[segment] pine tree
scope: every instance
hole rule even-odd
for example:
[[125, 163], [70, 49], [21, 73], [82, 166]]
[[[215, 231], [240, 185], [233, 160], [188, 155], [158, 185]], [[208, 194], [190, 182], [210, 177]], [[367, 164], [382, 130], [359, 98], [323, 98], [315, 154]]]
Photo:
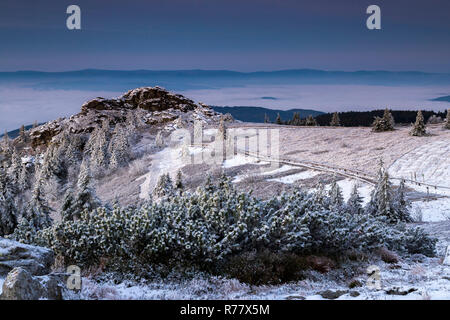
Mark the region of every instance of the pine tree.
[[172, 181], [169, 174], [167, 172], [166, 174], [162, 174], [159, 178], [156, 186], [154, 191], [154, 195], [157, 197], [163, 197], [168, 196], [173, 194], [174, 189]]
[[61, 215], [64, 219], [69, 220], [79, 219], [83, 211], [90, 212], [97, 208], [101, 206], [101, 203], [97, 196], [94, 188], [91, 183], [92, 178], [90, 174], [89, 166], [86, 160], [82, 162], [80, 169], [80, 171], [76, 187], [76, 191], [73, 196], [73, 189], [68, 189], [65, 194], [63, 206]]
[[267, 113], [265, 113], [264, 118], [264, 123], [270, 123], [271, 122], [269, 116], [268, 117]]
[[343, 198], [342, 191], [340, 187], [337, 183], [337, 181], [335, 177], [332, 182], [330, 191], [329, 192], [330, 205], [335, 208], [339, 208], [342, 207], [344, 199]]
[[305, 125], [308, 126], [317, 126], [317, 122], [315, 118], [311, 115], [310, 115], [306, 118], [306, 122]]
[[72, 221], [74, 217], [74, 202], [75, 202], [73, 193], [73, 189], [69, 188], [64, 195], [63, 204], [61, 208], [61, 217], [62, 221]]
[[281, 125], [282, 124], [282, 120], [280, 115], [281, 114], [277, 113], [276, 122], [276, 124]]
[[184, 189], [184, 185], [182, 179], [182, 174], [181, 170], [178, 170], [176, 177], [175, 185], [175, 189], [179, 190], [180, 192]]
[[386, 108], [385, 110], [382, 118], [378, 117], [376, 117], [374, 121], [372, 130], [375, 132], [379, 132], [390, 131], [394, 130], [395, 121], [390, 111]]
[[65, 151], [62, 145], [58, 143], [54, 142], [48, 146], [44, 156], [40, 173], [43, 179], [48, 180], [55, 177], [58, 183], [62, 184], [67, 177], [67, 173], [68, 173], [66, 164], [64, 162], [65, 155]]
[[27, 142], [28, 140], [27, 133], [24, 125], [23, 124], [20, 128], [19, 135], [21, 141], [23, 142]]
[[450, 109], [447, 109], [446, 121], [444, 127], [445, 129], [449, 129], [450, 131]]
[[6, 173], [0, 165], [0, 237], [13, 233], [17, 225], [17, 209], [15, 203], [14, 198]]
[[334, 112], [332, 116], [332, 119], [330, 123], [330, 126], [337, 127], [335, 126], [340, 126], [340, 120], [339, 116], [337, 112]]
[[347, 207], [350, 213], [353, 214], [360, 214], [364, 211], [362, 206], [363, 200], [358, 191], [358, 187], [356, 183], [353, 186], [352, 191], [349, 198], [347, 202]]
[[22, 163], [21, 158], [16, 148], [13, 148], [13, 150], [11, 158], [11, 163], [8, 169], [7, 173], [12, 184], [17, 185], [19, 181], [19, 178], [22, 167]]
[[393, 206], [396, 213], [397, 219], [400, 221], [408, 222], [412, 222], [413, 220], [410, 214], [409, 210], [411, 206], [411, 205], [410, 201], [406, 199], [405, 192], [406, 192], [405, 181], [402, 179], [396, 191], [395, 189], [394, 196], [394, 202]]
[[3, 137], [2, 143], [2, 147], [5, 151], [5, 149], [9, 149], [10, 145], [10, 141], [9, 136], [7, 130], [5, 130]]
[[426, 134], [426, 128], [423, 115], [421, 110], [419, 110], [417, 114], [416, 121], [410, 133], [413, 136], [425, 136]]
[[293, 115], [293, 117], [290, 124], [295, 126], [299, 126], [303, 123], [301, 123], [301, 119], [299, 113], [295, 112]]
[[42, 189], [44, 182], [43, 178], [38, 172], [34, 188], [33, 189], [31, 198], [26, 207], [23, 216], [23, 221], [21, 221], [21, 227], [25, 226], [30, 227], [35, 231], [43, 229], [48, 227], [51, 225], [51, 221], [50, 214], [52, 210], [49, 206], [45, 198], [42, 194]]
[[410, 217], [406, 203], [403, 196], [404, 186], [400, 189], [400, 194], [394, 194], [387, 170], [385, 170], [383, 162], [380, 160], [377, 183], [372, 193], [370, 201], [366, 208], [366, 213], [376, 216], [381, 216], [386, 218], [389, 223], [397, 223], [403, 221], [407, 222], [410, 221]]
[[33, 122], [32, 129], [38, 128], [37, 127], [39, 126], [37, 121], [36, 120]]
[[109, 130], [109, 125], [107, 128], [105, 123], [101, 127], [97, 127], [92, 134], [88, 142], [88, 149], [90, 153], [90, 166], [95, 174], [103, 172], [108, 166], [108, 157], [111, 150], [108, 150], [107, 130]]
[[115, 169], [121, 167], [125, 165], [130, 161], [131, 155], [131, 151], [127, 136], [124, 128], [119, 125], [116, 125], [110, 145], [109, 151], [111, 155], [110, 164], [110, 168]]

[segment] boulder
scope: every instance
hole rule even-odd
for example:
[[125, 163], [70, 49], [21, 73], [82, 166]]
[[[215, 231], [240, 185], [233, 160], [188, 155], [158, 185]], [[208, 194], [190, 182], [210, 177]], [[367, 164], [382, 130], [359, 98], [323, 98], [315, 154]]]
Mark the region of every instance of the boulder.
[[1, 300], [38, 300], [41, 296], [42, 291], [42, 287], [40, 283], [37, 279], [33, 278], [31, 274], [25, 269], [21, 267], [17, 267], [12, 270], [8, 275], [5, 280], [3, 284], [2, 292], [1, 297], [0, 295]]
[[[197, 104], [193, 101], [181, 95], [172, 93], [160, 87], [144, 87], [131, 90], [116, 99], [112, 99], [96, 98], [83, 104], [81, 108], [81, 112], [68, 118], [63, 118], [49, 122], [35, 128], [30, 131], [31, 145], [34, 149], [44, 148], [53, 141], [56, 136], [63, 132], [67, 132], [73, 134], [86, 134], [91, 132], [100, 125], [106, 119], [111, 124], [122, 123], [126, 121], [126, 117], [129, 112], [133, 112], [141, 117], [143, 121], [149, 125], [165, 124], [165, 123], [176, 120], [180, 115], [184, 115], [188, 118], [198, 117], [208, 122], [219, 122], [220, 115], [207, 106], [202, 104]], [[230, 114], [225, 116], [227, 121], [232, 122], [233, 120]]]
[[41, 247], [23, 244], [22, 243], [2, 238], [0, 238], [0, 276], [5, 275], [13, 269], [19, 267], [21, 267], [26, 270], [32, 275], [42, 275], [50, 273], [50, 269], [54, 261], [54, 257], [53, 252], [49, 249]]
[[63, 283], [62, 278], [56, 275], [37, 276], [33, 276], [25, 269], [21, 267], [16, 267], [7, 276], [3, 284], [2, 293], [0, 296], [0, 300], [36, 300], [41, 299], [58, 300], [62, 300]]
[[338, 298], [343, 295], [348, 293], [350, 291], [346, 290], [335, 290], [337, 291], [331, 290], [327, 290], [319, 292], [319, 295], [326, 299], [330, 299], [333, 300]]

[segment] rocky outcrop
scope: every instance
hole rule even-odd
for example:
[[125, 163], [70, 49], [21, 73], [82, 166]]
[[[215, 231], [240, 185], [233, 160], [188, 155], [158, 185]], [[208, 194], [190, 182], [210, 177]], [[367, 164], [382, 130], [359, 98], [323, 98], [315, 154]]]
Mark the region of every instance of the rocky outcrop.
[[71, 133], [87, 133], [92, 132], [105, 118], [112, 124], [120, 123], [125, 121], [128, 113], [132, 111], [145, 123], [149, 125], [163, 124], [181, 118], [210, 122], [219, 121], [220, 115], [207, 106], [201, 103], [197, 104], [193, 101], [181, 95], [172, 93], [160, 87], [144, 87], [131, 90], [116, 99], [106, 99], [99, 97], [87, 102], [82, 105], [80, 113], [67, 118], [59, 119], [45, 124], [31, 130], [30, 133], [32, 147], [34, 148], [47, 145], [52, 139], [62, 131], [66, 130]]
[[0, 238], [0, 276], [4, 276], [14, 268], [21, 267], [33, 275], [42, 275], [50, 273], [50, 269], [54, 261], [54, 256], [52, 251], [46, 248], [28, 245], [2, 238]]
[[25, 269], [21, 267], [16, 267], [7, 276], [3, 284], [2, 293], [0, 296], [0, 300], [36, 300], [40, 299], [61, 300], [62, 298], [63, 283], [59, 277], [50, 275], [42, 276], [33, 276]]

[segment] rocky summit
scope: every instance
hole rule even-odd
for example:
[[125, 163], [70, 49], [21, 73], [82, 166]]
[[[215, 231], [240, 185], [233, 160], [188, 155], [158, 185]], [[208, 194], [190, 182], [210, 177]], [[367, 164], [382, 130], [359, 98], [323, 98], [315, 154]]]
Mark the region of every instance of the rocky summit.
[[221, 116], [209, 107], [201, 103], [196, 103], [192, 100], [181, 95], [172, 93], [160, 87], [143, 87], [134, 89], [115, 99], [107, 99], [99, 97], [84, 103], [81, 107], [81, 112], [68, 118], [61, 118], [47, 123], [31, 130], [30, 134], [32, 147], [34, 148], [48, 144], [54, 136], [65, 130], [71, 133], [87, 133], [91, 132], [106, 119], [112, 124], [124, 122], [131, 111], [145, 123], [151, 125], [156, 125], [173, 121], [179, 119], [183, 122], [192, 122], [195, 120], [200, 120], [207, 123], [218, 121]]

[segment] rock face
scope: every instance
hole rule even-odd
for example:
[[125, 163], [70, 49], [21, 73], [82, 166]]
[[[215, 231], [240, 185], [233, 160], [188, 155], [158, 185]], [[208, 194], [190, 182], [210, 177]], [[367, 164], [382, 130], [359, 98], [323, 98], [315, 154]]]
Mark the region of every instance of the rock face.
[[13, 269], [17, 267], [21, 267], [33, 275], [41, 275], [48, 274], [54, 261], [54, 256], [52, 251], [48, 249], [40, 247], [28, 245], [2, 238], [0, 238], [0, 276], [4, 276]]
[[57, 135], [64, 130], [68, 130], [71, 133], [87, 133], [91, 132], [107, 118], [111, 124], [124, 122], [129, 112], [134, 112], [137, 117], [143, 122], [150, 125], [155, 125], [172, 121], [182, 117], [190, 119], [192, 121], [195, 119], [205, 121], [219, 121], [220, 115], [207, 106], [202, 104], [197, 104], [193, 101], [181, 95], [172, 93], [160, 87], [144, 87], [129, 91], [116, 99], [111, 99], [97, 98], [87, 102], [82, 105], [80, 113], [67, 118], [58, 119], [31, 130], [30, 134], [32, 147], [45, 146]]
[[37, 300], [39, 299], [62, 300], [62, 283], [58, 277], [54, 277], [50, 275], [39, 277], [34, 277], [25, 269], [21, 267], [17, 267], [10, 272], [3, 283], [2, 292], [0, 296], [0, 300]]

